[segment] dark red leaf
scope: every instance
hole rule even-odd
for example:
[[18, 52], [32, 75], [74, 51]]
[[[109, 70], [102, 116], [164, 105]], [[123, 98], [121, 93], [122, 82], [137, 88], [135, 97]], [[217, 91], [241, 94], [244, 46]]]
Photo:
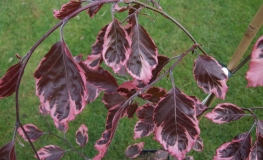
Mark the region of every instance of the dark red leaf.
[[146, 100], [151, 101], [149, 102], [155, 103], [159, 102], [159, 101], [166, 93], [166, 91], [162, 88], [156, 87], [152, 87], [148, 89], [144, 95], [143, 93], [141, 97]]
[[[148, 84], [152, 83], [159, 75], [164, 66], [169, 62], [169, 58], [166, 57], [161, 55], [158, 55], [158, 64], [154, 70], [152, 72], [152, 77], [148, 83], [147, 84]], [[134, 83], [138, 88], [141, 88], [145, 86], [146, 84], [145, 85], [143, 82], [136, 79], [135, 78]]]
[[75, 63], [73, 58], [71, 55], [69, 50], [64, 42], [56, 42], [42, 60], [37, 69], [34, 75], [36, 79], [36, 94], [39, 96], [41, 103], [48, 112], [50, 112], [51, 117], [56, 121], [61, 123], [65, 123], [74, 119], [76, 115], [80, 113], [84, 109], [85, 105], [85, 99], [87, 91], [85, 86], [86, 84], [85, 76], [82, 70], [77, 63]]
[[121, 68], [121, 66], [125, 65], [129, 55], [130, 55], [131, 50], [130, 46], [131, 42], [130, 38], [126, 32], [120, 25], [120, 24], [117, 19], [115, 19], [108, 25], [104, 38], [103, 50], [102, 53], [105, 64], [109, 66], [113, 69], [115, 73], [119, 71]]
[[230, 142], [225, 143], [219, 147], [216, 151], [216, 155], [214, 156], [214, 160], [246, 160], [248, 157], [250, 152], [251, 146], [251, 142], [252, 140], [249, 133], [246, 132], [237, 136]]
[[134, 93], [135, 94], [138, 89], [133, 83], [132, 81], [128, 81], [126, 82], [125, 82], [119, 86], [117, 90], [118, 92], [118, 93], [127, 98], [131, 97]]
[[123, 12], [129, 9], [130, 8], [126, 6], [120, 7], [119, 7], [118, 3], [115, 3], [113, 7], [113, 11], [116, 12]]
[[81, 68], [84, 70], [86, 78], [87, 81], [92, 84], [99, 89], [104, 91], [108, 93], [112, 93], [117, 91], [118, 85], [116, 80], [112, 74], [106, 70], [100, 67], [98, 69], [94, 70], [90, 70], [85, 64], [81, 63], [80, 64]]
[[13, 142], [15, 141], [10, 141], [10, 142], [6, 144], [0, 148], [0, 159], [3, 160], [16, 160], [16, 156], [14, 148], [15, 143]]
[[154, 107], [153, 106], [149, 104], [145, 104], [144, 106], [140, 107], [137, 111], [137, 115], [139, 119], [139, 120], [136, 124], [134, 128], [134, 139], [141, 138], [147, 136], [148, 136], [153, 132], [155, 128], [153, 120]]
[[255, 142], [254, 146], [253, 146], [249, 155], [249, 160], [262, 160], [263, 158], [263, 137], [260, 135], [258, 135], [257, 140]]
[[99, 160], [104, 157], [106, 153], [114, 135], [119, 121], [124, 113], [125, 115], [126, 110], [124, 110], [122, 106], [127, 99], [119, 94], [118, 93], [114, 93], [110, 94], [111, 93], [106, 93], [103, 98], [103, 102], [108, 110], [108, 113], [106, 123], [105, 130], [102, 134], [101, 138], [96, 142], [95, 147], [98, 151], [99, 153], [92, 159], [95, 160]]
[[99, 95], [101, 91], [99, 90], [101, 89], [97, 89], [99, 88], [95, 86], [89, 82], [87, 82], [86, 85], [87, 91], [88, 89], [87, 97], [85, 99], [87, 103], [87, 104], [95, 100]]
[[134, 103], [130, 105], [127, 110], [125, 114], [124, 115], [124, 116], [128, 116], [128, 118], [133, 118], [133, 116], [139, 106], [138, 107], [138, 103]]
[[105, 33], [108, 26], [109, 25], [107, 25], [103, 27], [97, 36], [96, 41], [92, 46], [92, 53], [89, 55], [88, 56], [86, 60], [82, 62], [88, 67], [88, 68], [94, 70], [98, 68], [102, 60], [102, 52], [103, 48], [104, 38]]
[[[57, 146], [53, 145], [49, 145], [42, 147], [38, 152], [37, 150], [38, 155], [41, 160], [57, 160], [61, 159], [65, 152], [64, 150]], [[36, 156], [35, 157], [36, 159]]]
[[[28, 136], [32, 143], [33, 142], [34, 142], [40, 138], [44, 133], [44, 132], [38, 129], [35, 125], [31, 124], [27, 124], [22, 126], [24, 127], [24, 128]], [[25, 141], [29, 141], [28, 140], [26, 136], [21, 127], [20, 126], [17, 130], [18, 132], [22, 137]]]
[[20, 71], [21, 71], [22, 63], [18, 63], [12, 66], [7, 70], [5, 74], [0, 80], [0, 99], [7, 97], [11, 95], [15, 92], [17, 84], [16, 84]]
[[161, 150], [159, 150], [155, 152], [154, 156], [154, 160], [166, 160], [168, 158], [169, 154], [167, 151]]
[[257, 134], [260, 134], [263, 138], [263, 121], [262, 120], [258, 120], [257, 123]]
[[209, 93], [213, 93], [218, 97], [224, 99], [225, 97], [226, 91], [227, 93], [228, 88], [226, 84], [227, 78], [228, 78], [222, 67], [215, 59], [210, 56], [204, 55], [199, 55], [195, 62], [193, 71], [195, 80], [197, 81], [198, 86], [204, 90], [204, 92]]
[[84, 147], [88, 142], [88, 136], [87, 131], [88, 133], [88, 129], [83, 123], [76, 132], [76, 142], [80, 147]]
[[196, 109], [196, 116], [198, 116], [204, 112], [209, 108], [203, 104], [202, 103], [198, 98], [194, 96], [189, 96], [195, 101]]
[[[87, 13], [92, 19], [95, 15], [100, 9], [103, 5], [104, 4], [98, 4], [100, 5], [96, 5], [87, 9]], [[94, 2], [97, 1], [101, 1], [99, 0], [93, 0]]]
[[190, 97], [186, 95], [177, 88], [175, 87], [168, 92], [159, 102], [155, 108], [154, 113], [154, 122], [156, 126], [155, 133], [155, 139], [158, 140], [165, 150], [169, 151], [170, 154], [177, 157], [179, 159], [183, 159], [186, 153], [190, 151], [198, 137], [200, 133], [200, 130], [198, 124], [199, 123], [196, 117], [196, 113], [195, 104], [194, 100]]
[[146, 31], [143, 27], [138, 24], [134, 26], [132, 33], [132, 40], [131, 53], [126, 64], [127, 69], [128, 73], [132, 75], [132, 77], [141, 80], [145, 83], [148, 83], [149, 81], [152, 77], [152, 70], [155, 69], [158, 63], [158, 58], [157, 60], [158, 53], [157, 48], [154, 42]]
[[246, 115], [245, 114], [245, 113], [242, 109], [235, 105], [230, 103], [221, 103], [223, 104], [218, 104], [213, 110], [205, 115], [207, 118], [215, 123], [222, 124], [224, 123], [228, 123], [239, 119]]
[[246, 78], [248, 82], [248, 86], [250, 87], [263, 86], [263, 82], [262, 78], [263, 72], [262, 68], [263, 66], [263, 36], [261, 36], [257, 41], [253, 47], [251, 55], [251, 60], [249, 64], [249, 69], [246, 74]]
[[141, 143], [136, 143], [132, 145], [128, 146], [125, 152], [126, 157], [131, 158], [136, 158], [138, 155], [139, 157], [139, 155], [142, 150], [144, 146], [144, 142], [139, 142]]
[[81, 1], [77, 1], [71, 0], [71, 1], [67, 3], [62, 5], [60, 9], [61, 10], [54, 10], [54, 16], [57, 18], [62, 20], [63, 19], [75, 11], [80, 8], [82, 3]]
[[200, 136], [199, 136], [196, 141], [193, 147], [193, 150], [198, 151], [196, 152], [201, 152], [204, 148], [203, 141]]

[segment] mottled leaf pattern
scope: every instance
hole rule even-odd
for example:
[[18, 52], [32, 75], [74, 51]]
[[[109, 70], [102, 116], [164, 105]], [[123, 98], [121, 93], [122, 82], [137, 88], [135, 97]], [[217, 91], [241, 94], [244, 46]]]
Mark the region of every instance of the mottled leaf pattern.
[[86, 90], [85, 83], [86, 82], [84, 73], [77, 63], [75, 63], [73, 58], [71, 55], [69, 50], [66, 45], [63, 40], [63, 42], [58, 42], [53, 45], [50, 50], [45, 56], [42, 60], [37, 69], [34, 75], [36, 79], [36, 94], [39, 96], [41, 103], [50, 114], [52, 118], [56, 121], [61, 123], [65, 123], [74, 119], [76, 115], [80, 113], [84, 109], [85, 105]]
[[227, 78], [228, 78], [226, 74], [224, 72], [221, 65], [213, 58], [211, 56], [203, 55], [199, 55], [197, 59], [195, 61], [193, 72], [194, 73], [194, 77], [199, 87], [203, 89], [205, 93], [213, 93], [218, 97], [224, 99], [228, 88], [226, 84]]
[[64, 150], [57, 146], [53, 145], [49, 145], [42, 147], [38, 152], [37, 150], [38, 155], [41, 160], [57, 160], [61, 159], [65, 152]]
[[248, 157], [250, 152], [251, 146], [251, 142], [252, 140], [249, 133], [246, 132], [237, 136], [230, 142], [225, 143], [219, 147], [216, 151], [216, 155], [214, 156], [214, 160], [246, 160]]
[[127, 98], [131, 97], [134, 93], [135, 94], [138, 89], [133, 83], [132, 81], [127, 81], [125, 82], [119, 86], [117, 90], [118, 92], [118, 93]]
[[145, 105], [141, 107], [137, 110], [137, 115], [139, 119], [136, 124], [134, 128], [134, 139], [141, 138], [147, 136], [148, 136], [152, 133], [153, 133], [155, 127], [154, 126], [153, 118], [154, 108], [152, 105], [148, 104]]
[[[103, 5], [104, 4], [99, 4], [97, 5], [96, 5], [92, 7], [91, 6], [88, 10], [87, 8], [87, 14], [92, 18], [93, 18]], [[97, 1], [101, 1], [99, 0], [93, 0], [94, 2]]]
[[125, 64], [130, 54], [131, 50], [130, 46], [131, 42], [130, 38], [126, 32], [120, 25], [117, 19], [114, 19], [108, 26], [106, 32], [105, 32], [103, 48], [102, 54], [103, 56], [104, 62], [113, 69], [115, 73], [119, 71], [120, 70], [122, 65], [126, 65]]
[[133, 27], [132, 36], [132, 40], [131, 53], [127, 62], [126, 65], [128, 73], [134, 78], [141, 80], [145, 83], [148, 83], [149, 81], [152, 77], [152, 70], [155, 69], [158, 63], [157, 56], [158, 56], [158, 52], [155, 44], [149, 35], [143, 27], [137, 24]]
[[54, 16], [59, 19], [63, 19], [72, 13], [76, 10], [80, 8], [81, 7], [81, 3], [83, 2], [72, 0], [71, 1], [63, 5], [62, 6], [60, 9], [61, 10], [54, 10]]
[[139, 106], [138, 107], [138, 103], [134, 103], [130, 105], [124, 115], [125, 116], [127, 116], [129, 118], [133, 118], [133, 116]]
[[76, 142], [80, 147], [84, 147], [88, 142], [88, 136], [87, 131], [88, 133], [88, 127], [87, 129], [86, 125], [82, 124], [76, 132]]
[[196, 117], [195, 103], [193, 99], [186, 95], [177, 88], [175, 87], [170, 90], [158, 103], [154, 111], [154, 124], [156, 125], [155, 134], [155, 139], [158, 140], [165, 150], [169, 151], [170, 154], [177, 157], [179, 159], [183, 159], [186, 153], [190, 151], [200, 133], [200, 130], [198, 125], [199, 123]]
[[221, 103], [223, 104], [218, 104], [213, 110], [205, 115], [207, 118], [215, 123], [221, 124], [226, 123], [228, 123], [237, 120], [241, 118], [245, 115], [245, 113], [242, 109], [235, 105], [230, 103]]
[[118, 85], [116, 80], [112, 74], [106, 70], [100, 67], [98, 69], [94, 70], [91, 70], [87, 68], [85, 64], [81, 63], [80, 64], [81, 68], [84, 70], [86, 79], [88, 82], [92, 84], [99, 89], [104, 91], [108, 93], [112, 93], [117, 91]]
[[196, 116], [197, 116], [201, 114], [207, 110], [209, 108], [203, 104], [202, 103], [198, 98], [194, 96], [189, 96], [195, 101], [196, 109]]
[[88, 68], [94, 70], [98, 68], [102, 60], [102, 52], [103, 48], [104, 38], [105, 33], [108, 26], [109, 25], [107, 25], [103, 27], [97, 36], [96, 41], [92, 46], [92, 53], [89, 55], [88, 56], [86, 60], [82, 62], [88, 67]]
[[[44, 133], [44, 132], [38, 129], [35, 125], [31, 124], [25, 124], [27, 125], [23, 125], [23, 127], [25, 130], [28, 136], [32, 143], [33, 142], [34, 142], [40, 138]], [[21, 127], [20, 126], [17, 130], [18, 132], [22, 137], [25, 141], [29, 141], [28, 140], [26, 136]]]
[[3, 160], [16, 160], [16, 156], [14, 148], [15, 143], [13, 142], [15, 141], [10, 141], [10, 142], [6, 144], [0, 148], [0, 159]]
[[154, 160], [166, 160], [168, 158], [169, 154], [167, 151], [161, 150], [160, 150], [156, 151], [156, 153], [154, 155]]
[[53, 119], [54, 124], [58, 130], [60, 130], [62, 132], [66, 133], [68, 130], [68, 123], [61, 123], [54, 120]]
[[156, 87], [152, 87], [148, 89], [144, 95], [143, 93], [141, 97], [144, 99], [149, 101], [153, 103], [158, 103], [161, 98], [164, 97], [165, 93], [166, 95], [166, 91], [162, 88]]
[[17, 84], [16, 81], [17, 83], [18, 76], [19, 76], [22, 65], [20, 62], [12, 66], [7, 70], [5, 74], [0, 80], [0, 99], [7, 97], [11, 95], [15, 92]]
[[128, 146], [125, 152], [126, 157], [131, 158], [136, 158], [138, 155], [139, 157], [139, 155], [142, 150], [144, 146], [144, 142], [139, 142], [141, 143], [136, 143], [132, 145]]
[[103, 102], [108, 110], [108, 113], [106, 123], [105, 130], [102, 134], [101, 138], [96, 142], [95, 147], [98, 151], [99, 153], [92, 159], [95, 160], [99, 160], [103, 157], [104, 157], [106, 153], [114, 135], [119, 121], [123, 114], [124, 115], [126, 111], [127, 110], [123, 110], [122, 106], [123, 104], [127, 99], [119, 94], [117, 93], [111, 93], [113, 94], [108, 93], [106, 94], [104, 94], [103, 101]]
[[262, 80], [263, 73], [263, 69], [262, 71], [263, 65], [263, 36], [261, 36], [257, 41], [253, 47], [251, 55], [251, 60], [249, 64], [249, 69], [246, 74], [246, 78], [248, 82], [248, 86], [250, 87], [263, 86], [263, 78]]
[[97, 99], [98, 96], [100, 95], [101, 91], [100, 89], [89, 82], [86, 83], [87, 92], [88, 90], [87, 97], [85, 99], [87, 103], [87, 104], [92, 102]]

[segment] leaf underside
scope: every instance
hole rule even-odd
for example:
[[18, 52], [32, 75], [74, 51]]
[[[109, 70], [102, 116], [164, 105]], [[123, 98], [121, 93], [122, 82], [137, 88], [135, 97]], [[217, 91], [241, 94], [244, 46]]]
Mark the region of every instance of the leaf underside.
[[52, 118], [56, 121], [60, 123], [65, 123], [74, 119], [76, 115], [80, 113], [84, 109], [85, 105], [85, 99], [87, 91], [85, 87], [86, 83], [85, 76], [82, 70], [74, 60], [70, 53], [70, 52], [65, 43], [59, 41], [52, 46], [50, 50], [45, 56], [42, 60], [35, 72], [34, 76], [36, 80], [36, 94], [39, 96], [41, 103], [50, 114]]
[[62, 20], [63, 19], [72, 13], [76, 10], [80, 8], [82, 3], [83, 2], [77, 1], [73, 1], [71, 0], [71, 1], [61, 6], [60, 10], [58, 11], [59, 10], [54, 10], [54, 17], [55, 17]]
[[[92, 19], [96, 14], [99, 10], [100, 10], [103, 5], [104, 4], [98, 4], [100, 5], [96, 5], [87, 9], [87, 13]], [[99, 0], [92, 0], [95, 1], [101, 1]]]
[[195, 103], [193, 99], [183, 93], [175, 87], [170, 90], [159, 102], [155, 108], [154, 113], [154, 124], [156, 125], [155, 134], [155, 139], [158, 140], [165, 150], [169, 151], [171, 155], [175, 156], [179, 159], [183, 159], [186, 153], [190, 151], [200, 133], [200, 130], [198, 124], [199, 123], [196, 117]]
[[144, 142], [139, 142], [141, 143], [136, 143], [132, 145], [128, 146], [125, 152], [126, 157], [131, 158], [136, 158], [138, 155], [139, 157], [139, 155], [142, 150], [144, 146]]
[[203, 55], [199, 55], [197, 59], [195, 61], [193, 72], [194, 73], [194, 77], [199, 87], [203, 89], [205, 93], [213, 93], [219, 98], [220, 98], [224, 99], [228, 88], [226, 84], [227, 79], [227, 75], [224, 72], [221, 65], [213, 58], [211, 56]]

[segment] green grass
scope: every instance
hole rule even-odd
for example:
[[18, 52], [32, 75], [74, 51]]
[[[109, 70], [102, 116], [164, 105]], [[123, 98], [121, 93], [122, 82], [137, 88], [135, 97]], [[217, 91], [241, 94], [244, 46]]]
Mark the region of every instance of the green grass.
[[[246, 29], [250, 21], [263, 1], [257, 0], [252, 1], [246, 0], [241, 1], [235, 0], [228, 1], [224, 0], [218, 1], [200, 0], [196, 2], [189, 0], [166, 1], [162, 0], [161, 3], [163, 9], [170, 15], [183, 24], [199, 43], [204, 45], [204, 50], [221, 62], [227, 64], [236, 48]], [[53, 9], [58, 9], [66, 0], [55, 1], [49, 0], [42, 1], [40, 0], [0, 0], [0, 73], [1, 77], [9, 67], [17, 62], [14, 54], [25, 55], [36, 41], [58, 22], [53, 16]], [[20, 93], [20, 102], [21, 120], [23, 124], [28, 123], [32, 123], [37, 124], [40, 129], [44, 130], [48, 127], [45, 119], [38, 114], [39, 101], [35, 93], [35, 83], [33, 74], [39, 62], [55, 42], [59, 40], [58, 31], [56, 31], [40, 45], [33, 55], [27, 67], [22, 81]], [[85, 13], [82, 13], [68, 23], [65, 28], [65, 39], [73, 55], [83, 54], [85, 58], [91, 51], [91, 46], [95, 41], [96, 35], [102, 27], [110, 22], [111, 18], [109, 10], [110, 6], [107, 5], [96, 15], [94, 19], [90, 19]], [[189, 48], [192, 44], [186, 35], [174, 25], [160, 15], [156, 15], [149, 11], [143, 11], [150, 14], [154, 21], [140, 15], [139, 21], [147, 30], [156, 43], [160, 54], [166, 55], [170, 57], [180, 54]], [[213, 157], [216, 148], [223, 143], [229, 141], [236, 135], [248, 131], [253, 121], [252, 119], [244, 118], [242, 120], [225, 125], [217, 125], [212, 123], [204, 118], [200, 123], [201, 131], [201, 135], [205, 144], [205, 149], [202, 153], [190, 152], [197, 160], [210, 159]], [[99, 139], [104, 129], [107, 112], [100, 99], [86, 106], [85, 110], [73, 121], [69, 125], [69, 130], [66, 136], [73, 145], [78, 148], [74, 141], [76, 129], [83, 123], [87, 125], [89, 129], [89, 143], [84, 149], [84, 153], [90, 157], [94, 156], [98, 152], [92, 147], [98, 138]], [[215, 104], [223, 102], [230, 102], [242, 107], [263, 106], [262, 98], [263, 88], [246, 88], [245, 73], [249, 65], [245, 65], [240, 71], [230, 79], [228, 83], [229, 89], [225, 100], [216, 100]], [[140, 140], [133, 140], [133, 127], [136, 122], [136, 118], [131, 119], [123, 118], [120, 123], [116, 134], [105, 159], [124, 159], [124, 151], [127, 146]], [[192, 75], [192, 71], [193, 61], [197, 56], [189, 54], [174, 71], [175, 82], [176, 86], [189, 95], [194, 95], [202, 100], [207, 96], [197, 87]], [[13, 135], [13, 128], [15, 121], [15, 107], [14, 96], [0, 100], [0, 146], [2, 146], [11, 140]], [[18, 137], [26, 147], [23, 147], [17, 143], [16, 147], [18, 159], [33, 159], [33, 153], [28, 144]], [[53, 137], [45, 136], [35, 143], [37, 149], [45, 145], [52, 144], [60, 145], [63, 149], [69, 149], [63, 142]], [[145, 142], [145, 148], [159, 148], [160, 146], [149, 137], [141, 140]], [[82, 159], [72, 152], [67, 152], [63, 159]], [[165, 79], [158, 83], [168, 90], [171, 86], [170, 81]], [[261, 28], [255, 39], [263, 34], [263, 30]], [[260, 111], [256, 114], [263, 120], [263, 114]], [[61, 134], [52, 127], [53, 133]], [[121, 21], [124, 16], [117, 14]], [[53, 122], [48, 118], [49, 124]], [[246, 54], [248, 55], [251, 47]]]

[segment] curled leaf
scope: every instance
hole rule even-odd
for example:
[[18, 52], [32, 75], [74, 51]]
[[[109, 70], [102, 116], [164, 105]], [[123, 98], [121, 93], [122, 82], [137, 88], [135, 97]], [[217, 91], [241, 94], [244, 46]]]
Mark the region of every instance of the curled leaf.
[[213, 57], [205, 55], [199, 55], [197, 59], [195, 61], [193, 72], [194, 73], [194, 77], [199, 87], [203, 89], [205, 93], [213, 93], [218, 97], [224, 99], [228, 88], [226, 84], [227, 78], [228, 78], [223, 69], [223, 68]]
[[14, 147], [15, 145], [14, 141], [10, 141], [10, 142], [6, 144], [0, 148], [0, 159], [3, 160], [16, 160], [16, 156]]
[[88, 142], [88, 136], [87, 131], [88, 133], [88, 129], [83, 123], [76, 132], [76, 140], [77, 144], [81, 147], [84, 147]]
[[249, 64], [249, 69], [246, 74], [246, 78], [248, 82], [248, 86], [250, 87], [263, 86], [263, 82], [262, 78], [263, 72], [262, 68], [263, 66], [263, 36], [261, 36], [257, 41], [253, 47], [251, 55], [251, 60]]
[[[24, 130], [25, 128], [26, 133], [28, 136], [31, 142], [34, 142], [40, 138], [44, 133], [44, 132], [38, 129], [35, 125], [31, 124], [25, 124], [27, 125], [23, 125]], [[22, 137], [25, 141], [29, 141], [28, 140], [26, 136], [21, 127], [20, 126], [17, 130], [18, 132]]]
[[[87, 9], [87, 14], [92, 18], [93, 18], [103, 5], [104, 4], [100, 4], [96, 5]], [[93, 0], [94, 2], [97, 1], [101, 1], [99, 0]]]
[[62, 5], [60, 9], [61, 10], [54, 10], [54, 17], [55, 17], [62, 20], [63, 19], [75, 11], [81, 7], [81, 3], [82, 3], [81, 1], [77, 1], [71, 0], [71, 1], [67, 3]]
[[5, 74], [0, 80], [0, 99], [7, 97], [11, 95], [15, 92], [17, 84], [18, 83], [16, 83], [21, 70], [22, 64], [21, 62], [18, 63], [12, 66], [7, 70]]

